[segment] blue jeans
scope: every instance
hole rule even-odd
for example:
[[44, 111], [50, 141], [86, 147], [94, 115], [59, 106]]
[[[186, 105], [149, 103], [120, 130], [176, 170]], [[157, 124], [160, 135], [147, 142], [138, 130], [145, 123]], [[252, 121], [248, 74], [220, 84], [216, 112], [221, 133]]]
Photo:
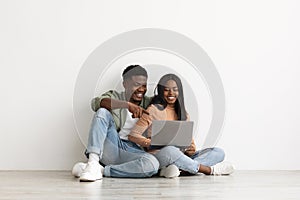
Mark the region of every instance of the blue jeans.
[[200, 164], [203, 165], [208, 166], [212, 166], [224, 160], [225, 154], [223, 150], [219, 148], [209, 148], [194, 152], [196, 153], [190, 157], [184, 154], [179, 148], [172, 146], [166, 146], [156, 153], [155, 156], [158, 160], [160, 164], [160, 168], [173, 164], [175, 165], [180, 169], [189, 172], [189, 173], [194, 174], [198, 173], [198, 171]]
[[104, 172], [104, 176], [117, 177], [149, 177], [157, 173], [159, 167], [159, 163], [157, 159], [151, 154], [147, 153], [134, 143], [126, 140], [121, 140], [115, 126], [111, 113], [107, 110], [101, 107], [95, 114], [93, 119], [89, 133], [88, 146], [87, 145], [86, 155], [88, 156], [89, 153], [94, 153], [99, 154], [100, 162], [105, 165]]

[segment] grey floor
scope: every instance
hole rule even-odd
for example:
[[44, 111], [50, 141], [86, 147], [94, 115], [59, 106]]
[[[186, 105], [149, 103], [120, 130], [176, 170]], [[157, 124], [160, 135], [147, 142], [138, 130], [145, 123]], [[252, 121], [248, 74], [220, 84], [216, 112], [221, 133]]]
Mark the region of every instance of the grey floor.
[[103, 180], [92, 183], [82, 183], [71, 176], [69, 171], [0, 171], [0, 199], [98, 199], [186, 199], [201, 199], [205, 200], [216, 199], [228, 199], [232, 200], [237, 199], [264, 199], [262, 200], [270, 199], [275, 200], [280, 199], [284, 200], [289, 199], [300, 199], [300, 171], [237, 171], [233, 174], [229, 176], [206, 176], [201, 174], [194, 176], [179, 177], [174, 179], [169, 179], [157, 177], [144, 179], [114, 178], [103, 178]]

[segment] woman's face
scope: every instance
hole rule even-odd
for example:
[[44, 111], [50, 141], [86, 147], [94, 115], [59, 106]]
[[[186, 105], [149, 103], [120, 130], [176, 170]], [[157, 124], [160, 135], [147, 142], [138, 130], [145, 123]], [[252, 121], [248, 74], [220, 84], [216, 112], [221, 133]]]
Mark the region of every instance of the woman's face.
[[175, 103], [177, 99], [179, 94], [177, 85], [175, 81], [173, 80], [168, 80], [164, 88], [164, 98], [168, 104], [175, 104]]

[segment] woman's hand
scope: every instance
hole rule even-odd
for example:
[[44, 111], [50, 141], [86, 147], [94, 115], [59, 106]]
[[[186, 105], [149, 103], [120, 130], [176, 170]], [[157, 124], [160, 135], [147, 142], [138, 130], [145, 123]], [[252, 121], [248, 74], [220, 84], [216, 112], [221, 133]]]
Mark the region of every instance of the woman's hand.
[[195, 154], [196, 150], [196, 146], [193, 140], [191, 144], [187, 149], [186, 149], [184, 153], [188, 156], [191, 156]]
[[146, 147], [146, 148], [150, 147], [151, 143], [151, 139], [147, 138], [145, 138], [145, 140], [143, 142], [141, 146]]

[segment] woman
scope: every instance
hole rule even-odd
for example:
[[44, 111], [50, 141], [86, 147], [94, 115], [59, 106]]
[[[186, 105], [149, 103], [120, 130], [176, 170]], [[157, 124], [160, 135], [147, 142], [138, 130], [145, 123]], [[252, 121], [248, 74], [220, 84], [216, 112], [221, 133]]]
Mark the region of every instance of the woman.
[[[151, 140], [151, 128], [152, 120], [190, 120], [185, 108], [182, 84], [180, 78], [174, 74], [166, 74], [160, 79], [156, 89], [157, 89], [157, 93], [153, 98], [150, 105], [147, 109], [148, 114], [145, 112], [136, 124], [129, 135], [128, 139], [147, 149], [147, 151], [153, 153], [160, 163], [161, 170], [160, 175], [171, 178], [180, 175], [179, 169], [190, 174], [196, 174], [199, 172], [209, 175], [220, 175], [231, 174], [234, 170], [233, 166], [228, 163], [221, 163], [224, 158], [224, 151], [218, 148], [212, 148], [196, 151], [196, 146], [193, 139], [189, 148], [182, 150], [173, 146], [166, 146], [158, 150], [154, 150], [150, 148]], [[148, 129], [147, 137], [143, 137], [143, 133]]]

